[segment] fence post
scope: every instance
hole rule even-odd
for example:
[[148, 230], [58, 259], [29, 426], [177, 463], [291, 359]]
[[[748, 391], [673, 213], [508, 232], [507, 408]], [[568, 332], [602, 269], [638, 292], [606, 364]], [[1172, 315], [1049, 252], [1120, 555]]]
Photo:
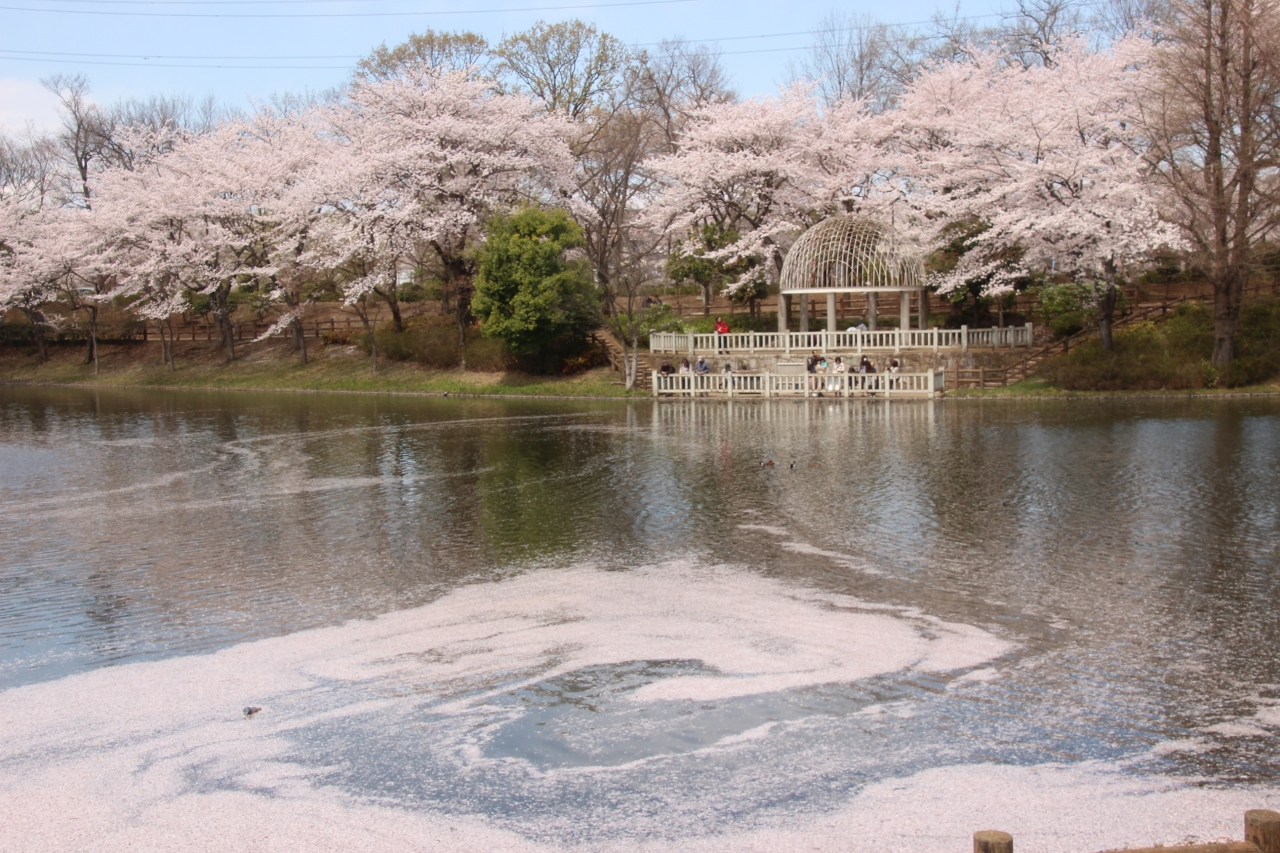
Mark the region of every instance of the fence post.
[[986, 385], [985, 372], [985, 366], [979, 366], [979, 378], [978, 387], [981, 389], [985, 389]]
[[974, 832], [973, 839], [973, 853], [1013, 853], [1013, 840], [1011, 835], [1002, 831], [990, 830]]
[[1257, 846], [1262, 853], [1280, 853], [1280, 813], [1270, 810], [1257, 809], [1245, 811], [1245, 840], [1251, 842]]
[[961, 347], [962, 351], [967, 351], [968, 347], [968, 326], [962, 324], [960, 328]]

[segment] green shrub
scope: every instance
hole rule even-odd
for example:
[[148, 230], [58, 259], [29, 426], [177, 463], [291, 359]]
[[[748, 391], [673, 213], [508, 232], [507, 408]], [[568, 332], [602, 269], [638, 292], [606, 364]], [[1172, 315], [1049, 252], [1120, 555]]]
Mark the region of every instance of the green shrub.
[[1270, 299], [1245, 305], [1242, 309], [1239, 328], [1235, 343], [1235, 359], [1222, 374], [1221, 383], [1228, 387], [1236, 387], [1263, 382], [1280, 374], [1280, 300]]
[[402, 303], [410, 304], [424, 301], [440, 289], [438, 284], [429, 285], [418, 281], [414, 281], [398, 286], [397, 291], [397, 299]]
[[0, 323], [0, 346], [23, 346], [33, 344], [35, 339], [34, 328], [30, 323]]
[[1206, 360], [1211, 356], [1213, 343], [1213, 322], [1210, 312], [1200, 305], [1185, 303], [1176, 308], [1173, 315], [1159, 324], [1172, 354], [1185, 359]]
[[1196, 305], [1180, 305], [1172, 316], [1160, 323], [1148, 323], [1116, 331], [1112, 353], [1102, 351], [1099, 341], [1091, 341], [1045, 363], [1039, 374], [1052, 385], [1069, 390], [1174, 390], [1220, 386], [1233, 387], [1256, 384], [1280, 376], [1280, 300], [1270, 299], [1247, 304], [1242, 310], [1238, 332], [1235, 339], [1235, 360], [1221, 372], [1210, 365], [1214, 338], [1213, 316], [1207, 308]]
[[476, 250], [477, 271], [472, 308], [486, 337], [502, 340], [513, 353], [532, 354], [563, 346], [564, 340], [583, 339], [599, 320], [599, 295], [586, 259], [571, 257], [569, 253], [585, 244], [581, 229], [565, 210], [526, 206], [508, 215], [494, 215], [487, 223], [485, 242]]
[[[374, 334], [380, 357], [393, 361], [415, 362], [436, 369], [454, 368], [461, 364], [457, 327], [448, 318], [432, 317], [419, 317], [408, 321], [404, 332], [395, 334], [389, 321], [376, 328]], [[468, 331], [466, 352], [468, 368], [488, 372], [497, 372], [516, 368], [516, 359], [501, 341], [483, 337], [475, 329]], [[361, 334], [358, 339], [364, 352], [369, 352], [367, 336]]]
[[1051, 385], [1070, 390], [1091, 390], [1095, 391], [1185, 389], [1204, 387], [1208, 384], [1205, 359], [1190, 360], [1173, 355], [1162, 332], [1152, 324], [1147, 323], [1134, 328], [1119, 330], [1114, 335], [1114, 350], [1106, 353], [1096, 339], [1074, 348], [1071, 353], [1048, 362], [1040, 373]]
[[1051, 315], [1048, 324], [1049, 328], [1059, 337], [1069, 337], [1079, 332], [1085, 328], [1087, 321], [1086, 313], [1080, 310], [1076, 310]]

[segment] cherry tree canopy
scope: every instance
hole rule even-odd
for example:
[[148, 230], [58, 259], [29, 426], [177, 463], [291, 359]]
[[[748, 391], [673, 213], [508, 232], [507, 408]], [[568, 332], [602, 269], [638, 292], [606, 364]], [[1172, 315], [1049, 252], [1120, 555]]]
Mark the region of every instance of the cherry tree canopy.
[[1117, 275], [1161, 245], [1180, 245], [1177, 230], [1161, 221], [1147, 181], [1149, 168], [1138, 147], [1140, 138], [1131, 121], [1133, 106], [1126, 77], [1144, 59], [1146, 43], [1131, 39], [1106, 52], [1091, 51], [1082, 41], [1071, 42], [1058, 52], [1052, 65], [1026, 67], [1011, 65], [994, 52], [978, 53], [969, 61], [944, 63], [921, 75], [901, 98], [899, 109], [882, 117], [885, 143], [899, 174], [908, 178], [904, 201], [917, 212], [917, 224], [938, 223], [934, 238], [944, 243], [945, 228], [959, 222], [980, 223], [973, 247], [954, 270], [938, 279], [944, 292], [985, 277], [988, 292], [1001, 292], [1032, 268], [1052, 268], [1111, 288]]
[[328, 118], [333, 130], [324, 165], [309, 188], [311, 204], [325, 211], [315, 219], [314, 257], [329, 266], [348, 265], [353, 293], [394, 282], [397, 264], [426, 247], [437, 256], [442, 279], [470, 278], [471, 266], [465, 250], [479, 238], [479, 226], [490, 211], [524, 198], [547, 199], [569, 185], [572, 169], [567, 122], [541, 110], [524, 96], [496, 94], [492, 82], [462, 73], [416, 66], [398, 77], [379, 81], [356, 80], [346, 103], [330, 108]]

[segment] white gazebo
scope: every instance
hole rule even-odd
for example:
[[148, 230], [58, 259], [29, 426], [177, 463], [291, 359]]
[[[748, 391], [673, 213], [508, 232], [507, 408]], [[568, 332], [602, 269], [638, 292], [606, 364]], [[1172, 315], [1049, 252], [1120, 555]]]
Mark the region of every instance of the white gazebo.
[[914, 293], [917, 299], [920, 329], [928, 327], [928, 300], [925, 290], [925, 271], [922, 257], [908, 245], [894, 229], [874, 219], [855, 215], [839, 215], [821, 221], [799, 237], [785, 259], [781, 273], [778, 319], [780, 332], [786, 332], [789, 323], [791, 296], [800, 296], [800, 331], [809, 332], [809, 295], [819, 293], [826, 295], [827, 331], [837, 331], [836, 299], [839, 293], [863, 293], [867, 297], [869, 330], [875, 331], [878, 298], [881, 293], [898, 293], [900, 308], [900, 329], [910, 329], [911, 298]]

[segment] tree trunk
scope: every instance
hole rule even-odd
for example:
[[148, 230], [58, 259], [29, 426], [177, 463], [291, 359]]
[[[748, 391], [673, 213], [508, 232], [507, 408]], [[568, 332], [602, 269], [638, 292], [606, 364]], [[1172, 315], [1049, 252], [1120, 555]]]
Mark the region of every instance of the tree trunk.
[[1244, 273], [1238, 269], [1230, 269], [1218, 280], [1214, 281], [1214, 341], [1211, 362], [1215, 368], [1221, 369], [1229, 366], [1234, 357], [1234, 339], [1238, 329], [1242, 297]]
[[624, 365], [625, 389], [629, 391], [634, 390], [638, 374], [638, 334], [633, 332], [631, 339], [631, 350], [630, 359], [628, 360], [624, 343]]
[[227, 354], [228, 363], [235, 360], [235, 340], [234, 327], [231, 320], [229, 301], [231, 285], [228, 283], [217, 286], [210, 294], [214, 322], [218, 329], [223, 348]]
[[376, 339], [366, 311], [357, 307], [357, 312], [370, 343], [372, 366], [372, 372], [376, 374], [378, 369], [378, 364]]
[[394, 283], [386, 292], [380, 290], [376, 291], [384, 300], [387, 304], [392, 315], [393, 331], [397, 334], [403, 333], [404, 329], [400, 305]]
[[85, 365], [93, 363], [94, 368], [94, 374], [98, 374], [99, 364], [98, 344], [96, 334], [96, 321], [97, 309], [96, 305], [91, 305], [86, 310], [89, 318], [88, 327], [88, 334]]
[[464, 371], [467, 369], [466, 356], [466, 324], [461, 311], [455, 314], [459, 335], [460, 359], [460, 370]]
[[454, 313], [459, 335], [460, 359], [460, 369], [464, 371], [467, 369], [466, 356], [466, 331], [471, 319], [471, 296], [470, 281], [464, 276], [453, 277], [455, 297]]
[[166, 331], [164, 321], [158, 319], [156, 322], [157, 331], [160, 339], [162, 350], [162, 363], [167, 367], [171, 367], [171, 351], [169, 341], [166, 335]]
[[308, 362], [308, 356], [306, 346], [304, 329], [300, 318], [295, 317], [290, 323], [290, 327], [293, 339], [294, 348], [300, 355], [301, 363], [305, 366]]
[[1113, 325], [1115, 308], [1119, 291], [1115, 284], [1109, 282], [1107, 286], [1097, 297], [1096, 302], [1098, 313], [1099, 338], [1103, 350], [1107, 352], [1113, 351]]

